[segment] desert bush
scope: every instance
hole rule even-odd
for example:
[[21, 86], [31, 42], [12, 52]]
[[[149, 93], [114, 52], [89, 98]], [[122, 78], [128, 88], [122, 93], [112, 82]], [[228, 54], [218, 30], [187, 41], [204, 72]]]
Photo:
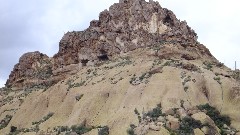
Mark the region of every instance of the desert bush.
[[0, 121], [0, 130], [6, 127], [7, 127], [7, 126], [11, 120], [12, 119], [12, 115], [6, 115], [4, 119]]
[[127, 134], [130, 135], [136, 135], [134, 132], [134, 128], [135, 128], [137, 127], [133, 124], [130, 124], [130, 128], [128, 129], [127, 130]]
[[148, 116], [154, 120], [155, 120], [160, 116], [164, 116], [164, 113], [163, 115], [161, 107], [159, 104], [156, 108], [152, 108], [154, 109], [146, 113], [146, 116]]
[[140, 115], [140, 114], [136, 108], [135, 107], [134, 112], [136, 115]]
[[55, 114], [51, 112], [49, 113], [40, 120], [41, 121], [32, 122], [32, 125], [39, 125], [44, 122], [46, 121], [54, 115]]
[[188, 86], [187, 86], [186, 87], [185, 85], [184, 90], [186, 93], [189, 88]]
[[83, 94], [75, 96], [75, 99], [78, 101], [85, 95]]
[[213, 65], [212, 63], [206, 61], [202, 63], [206, 66], [204, 68], [208, 70], [212, 71]]
[[240, 71], [238, 70], [234, 71], [233, 70], [232, 76], [234, 79], [239, 80], [240, 80]]
[[103, 126], [105, 127], [100, 128], [98, 132], [98, 135], [109, 135], [109, 127], [107, 126]]
[[221, 84], [220, 77], [214, 77], [213, 79], [219, 83], [220, 84]]
[[196, 128], [200, 128], [201, 130], [202, 126], [202, 125], [200, 121], [198, 120], [196, 120], [191, 117], [184, 117], [181, 121], [180, 123], [180, 127], [178, 131], [177, 130], [178, 134], [183, 135], [192, 134], [194, 133], [194, 129]]
[[215, 108], [209, 105], [210, 104], [204, 104], [206, 105], [202, 105], [196, 106], [201, 110], [206, 110], [207, 112], [206, 114], [211, 118], [220, 129], [223, 128], [224, 124], [228, 125], [229, 126], [231, 125], [231, 121], [230, 117], [225, 115], [221, 115], [219, 111]]
[[17, 128], [18, 127], [12, 126], [10, 128], [10, 132], [16, 132]]
[[81, 125], [77, 126], [73, 128], [71, 126], [72, 131], [73, 131], [80, 135], [88, 132], [92, 130], [94, 127], [87, 127], [84, 125]]

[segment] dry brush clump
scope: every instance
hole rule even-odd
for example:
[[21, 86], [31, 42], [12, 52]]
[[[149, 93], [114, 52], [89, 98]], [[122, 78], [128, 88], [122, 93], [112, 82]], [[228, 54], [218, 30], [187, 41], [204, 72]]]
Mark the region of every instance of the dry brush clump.
[[[221, 115], [219, 111], [215, 108], [211, 106], [208, 104], [204, 104], [190, 109], [178, 108], [173, 108], [168, 110], [163, 113], [162, 110], [161, 105], [159, 105], [146, 113], [143, 113], [141, 118], [141, 116], [136, 109], [134, 111], [137, 116], [138, 114], [138, 120], [140, 116], [140, 118], [138, 126], [131, 124], [129, 129], [127, 129], [127, 131], [128, 135], [132, 135], [145, 134], [150, 130], [158, 131], [162, 128], [165, 128], [172, 135], [193, 135], [195, 129], [199, 129], [203, 131], [204, 133], [206, 128], [208, 133], [214, 133], [224, 135], [231, 134], [235, 134], [239, 131], [235, 130], [237, 129], [231, 128], [231, 121], [230, 117], [225, 115]], [[204, 116], [208, 120], [201, 121], [201, 117]], [[216, 129], [219, 128], [220, 132]], [[142, 128], [144, 127], [149, 127], [147, 128]]]

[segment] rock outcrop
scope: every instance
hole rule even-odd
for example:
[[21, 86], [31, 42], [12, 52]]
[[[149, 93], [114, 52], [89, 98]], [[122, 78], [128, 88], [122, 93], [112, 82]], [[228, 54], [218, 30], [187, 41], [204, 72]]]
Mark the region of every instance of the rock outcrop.
[[116, 54], [127, 52], [142, 47], [157, 46], [165, 42], [169, 42], [180, 43], [184, 45], [188, 45], [189, 44], [193, 45], [197, 44], [197, 36], [195, 32], [189, 27], [185, 21], [181, 21], [177, 19], [173, 12], [167, 9], [161, 7], [158, 2], [151, 1], [147, 2], [143, 0], [120, 0], [120, 2], [112, 5], [109, 10], [105, 10], [99, 14], [99, 20], [94, 20], [90, 22], [90, 26], [85, 31], [75, 32], [69, 32], [65, 34], [60, 42], [59, 52], [54, 56], [54, 70], [61, 68], [61, 66], [69, 66], [67, 65], [82, 63], [82, 65], [90, 65], [99, 60], [107, 59]]
[[[59, 44], [59, 52], [53, 56], [52, 61], [45, 55], [40, 55], [39, 53], [27, 54], [23, 55], [18, 64], [16, 65], [7, 82], [7, 86], [22, 86], [25, 82], [31, 84], [29, 81], [40, 81], [40, 83], [45, 82], [47, 78], [52, 82], [56, 82], [67, 77], [69, 75], [76, 73], [81, 67], [95, 64], [96, 62], [110, 59], [115, 55], [128, 52], [138, 48], [153, 47], [161, 48], [161, 51], [152, 53], [160, 58], [168, 58], [177, 57], [188, 60], [192, 60], [205, 57], [209, 58], [213, 58], [208, 49], [204, 46], [198, 43], [197, 38], [197, 34], [187, 25], [186, 21], [181, 21], [177, 19], [173, 12], [165, 8], [162, 8], [159, 3], [151, 0], [147, 2], [144, 0], [120, 0], [119, 3], [114, 4], [108, 9], [100, 13], [99, 20], [94, 20], [90, 22], [90, 26], [86, 30], [77, 32], [75, 31], [66, 33], [61, 40]], [[37, 66], [32, 65], [43, 65], [41, 71], [47, 69], [50, 73], [42, 73], [43, 77], [36, 75]], [[175, 49], [169, 49], [168, 44], [175, 46]], [[47, 61], [48, 64], [43, 64], [39, 61]]]
[[49, 80], [52, 75], [52, 64], [50, 59], [48, 56], [37, 51], [35, 52], [30, 52], [25, 54], [20, 57], [19, 62], [19, 63], [15, 65], [13, 70], [10, 75], [8, 80], [7, 80], [6, 84], [8, 87], [17, 88], [27, 88], [32, 87], [36, 85], [42, 85], [47, 86], [50, 80]]

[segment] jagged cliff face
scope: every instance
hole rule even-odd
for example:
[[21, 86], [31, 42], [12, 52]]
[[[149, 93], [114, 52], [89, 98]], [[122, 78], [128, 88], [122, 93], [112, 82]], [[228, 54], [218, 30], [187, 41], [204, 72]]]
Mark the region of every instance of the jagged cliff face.
[[[157, 2], [140, 0], [120, 0], [119, 3], [113, 4], [109, 9], [100, 13], [99, 20], [93, 20], [85, 31], [75, 32], [69, 32], [65, 34], [59, 44], [59, 52], [51, 58], [39, 52], [33, 52], [24, 54], [14, 68], [10, 75], [5, 87], [0, 89], [0, 134], [14, 134], [20, 133], [25, 135], [62, 134], [78, 134], [93, 135], [106, 133], [112, 135], [123, 135], [128, 133], [140, 135], [152, 135], [159, 134], [163, 135], [178, 134], [210, 135], [231, 134], [238, 134], [234, 128], [240, 131], [240, 119], [239, 115], [240, 105], [240, 85], [239, 81], [240, 73], [232, 71], [214, 58], [205, 46], [197, 42], [197, 35], [186, 23], [178, 20], [170, 10], [162, 8]], [[208, 102], [211, 106], [205, 105]], [[198, 105], [203, 105], [199, 108]]]
[[[79, 71], [81, 67], [94, 65], [99, 61], [111, 59], [113, 56], [131, 51], [139, 48], [154, 47], [158, 48], [157, 52], [153, 52], [153, 54], [162, 58], [172, 58], [176, 57], [190, 60], [207, 58], [211, 60], [215, 60], [207, 48], [197, 42], [197, 34], [189, 27], [185, 21], [178, 20], [172, 11], [161, 7], [158, 2], [151, 1], [147, 2], [143, 0], [120, 0], [119, 3], [114, 4], [108, 9], [100, 13], [99, 20], [94, 20], [90, 22], [90, 26], [86, 30], [77, 32], [69, 32], [64, 35], [59, 44], [59, 52], [53, 56], [53, 58], [41, 57], [35, 58], [35, 53], [26, 55], [23, 56], [29, 59], [29, 64], [25, 64], [24, 60], [20, 60], [18, 64], [14, 69], [7, 82], [7, 86], [12, 86], [17, 85], [20, 89], [24, 83], [24, 85], [32, 81], [31, 86], [37, 84], [32, 82], [33, 78], [41, 83], [49, 80], [48, 84], [53, 84]], [[52, 71], [46, 78], [39, 77], [33, 72], [36, 71], [33, 63], [37, 63], [44, 67], [47, 65], [38, 62], [41, 61], [49, 61], [47, 67]], [[174, 48], [165, 44], [173, 43]], [[19, 69], [18, 65], [20, 65], [23, 69]]]
[[49, 79], [52, 75], [52, 64], [49, 57], [48, 56], [37, 51], [35, 52], [33, 52], [27, 53], [20, 57], [19, 62], [19, 63], [15, 65], [13, 70], [10, 75], [8, 80], [7, 81], [6, 85], [9, 87], [23, 88], [32, 87], [35, 85], [40, 85], [40, 84], [44, 85], [48, 85]]
[[[162, 43], [167, 42], [173, 42], [177, 44], [181, 44], [183, 46], [191, 45], [193, 46], [197, 45], [197, 36], [195, 32], [189, 27], [185, 21], [182, 22], [177, 19], [173, 12], [167, 9], [161, 7], [158, 2], [151, 1], [147, 2], [143, 0], [128, 0], [122, 1], [114, 4], [107, 10], [101, 12], [99, 16], [99, 20], [94, 20], [90, 23], [90, 27], [84, 31], [78, 32], [70, 32], [66, 33], [60, 42], [60, 48], [58, 53], [54, 57], [54, 70], [61, 68], [61, 66], [69, 66], [67, 65], [82, 63], [91, 65], [105, 56], [109, 58], [115, 54], [124, 53], [133, 50], [137, 48], [141, 48], [149, 46], [158, 46]], [[208, 51], [205, 47], [203, 51]]]

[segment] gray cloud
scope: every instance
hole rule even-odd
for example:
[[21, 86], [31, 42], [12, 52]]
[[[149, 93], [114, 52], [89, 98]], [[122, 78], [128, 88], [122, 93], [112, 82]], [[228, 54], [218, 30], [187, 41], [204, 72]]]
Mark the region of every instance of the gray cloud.
[[[114, 3], [118, 2], [118, 0], [57, 0], [38, 0], [34, 1], [30, 0], [23, 0], [19, 1], [13, 0], [0, 0], [0, 70], [0, 88], [4, 84], [13, 67], [18, 61], [19, 58], [23, 53], [37, 50], [50, 56], [54, 55], [58, 50], [58, 42], [66, 31], [74, 31], [83, 30], [89, 26], [89, 22], [94, 19], [98, 19], [98, 13], [106, 9]], [[217, 58], [222, 62], [225, 62], [229, 67], [233, 67], [234, 60], [239, 60], [237, 55], [240, 48], [238, 38], [240, 35], [239, 28], [240, 30], [240, 18], [237, 17], [240, 12], [238, 0], [200, 0], [202, 1], [183, 0], [179, 1], [159, 0], [160, 4], [164, 7], [173, 10], [179, 19], [183, 20], [187, 20], [188, 24], [198, 33], [199, 41], [207, 46], [213, 54]]]

